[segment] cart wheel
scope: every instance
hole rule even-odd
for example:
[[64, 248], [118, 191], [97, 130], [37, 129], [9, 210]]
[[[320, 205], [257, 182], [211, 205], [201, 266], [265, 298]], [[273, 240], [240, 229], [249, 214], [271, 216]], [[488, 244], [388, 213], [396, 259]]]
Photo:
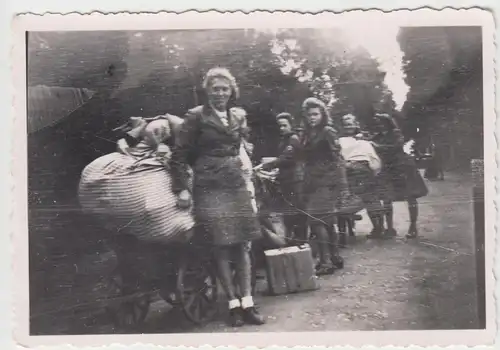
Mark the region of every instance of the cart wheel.
[[199, 259], [190, 259], [187, 254], [179, 260], [179, 265], [177, 279], [178, 304], [182, 309], [187, 319], [191, 322], [197, 325], [203, 325], [212, 320], [215, 316], [217, 312], [217, 304], [218, 292], [216, 275], [211, 262], [204, 262]]
[[128, 291], [125, 290], [123, 279], [119, 274], [115, 273], [111, 278], [111, 282], [113, 294], [117, 300], [111, 300], [112, 305], [106, 307], [107, 311], [116, 327], [129, 330], [137, 328], [143, 324], [148, 313], [151, 300], [149, 293], [139, 292], [132, 294]]
[[169, 304], [174, 307], [176, 307], [180, 305], [180, 302], [178, 298], [179, 297], [177, 292], [173, 292], [169, 290], [165, 289], [161, 289], [159, 292], [160, 296], [163, 300]]

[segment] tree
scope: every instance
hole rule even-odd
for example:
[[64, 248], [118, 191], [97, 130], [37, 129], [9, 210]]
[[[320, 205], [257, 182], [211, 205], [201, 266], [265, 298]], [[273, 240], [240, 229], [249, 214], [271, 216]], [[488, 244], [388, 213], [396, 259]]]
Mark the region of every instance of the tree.
[[27, 43], [28, 64], [27, 75], [27, 82], [29, 86], [43, 85], [61, 87], [84, 88], [96, 91], [113, 90], [125, 76], [127, 69], [124, 59], [128, 50], [128, 36], [126, 32], [102, 32], [98, 31], [80, 32], [73, 32], [28, 32]]
[[417, 138], [425, 145], [431, 138], [442, 146], [452, 165], [468, 166], [471, 157], [482, 157], [482, 143], [477, 141], [482, 139], [482, 118], [477, 117], [482, 115], [482, 45], [480, 28], [468, 27], [442, 27], [438, 28], [403, 28], [398, 37], [404, 56], [404, 67], [406, 75], [406, 81], [410, 88], [407, 101], [403, 108], [408, 133]]
[[390, 91], [384, 82], [385, 72], [381, 71], [379, 63], [369, 53], [366, 49], [359, 47], [351, 48], [343, 38], [342, 30], [333, 29], [286, 30], [278, 38], [279, 53], [282, 57], [281, 61], [286, 74], [296, 76], [300, 82], [307, 83], [312, 94], [323, 100], [330, 108], [332, 115], [337, 123], [340, 116], [347, 113], [353, 113], [357, 115], [363, 124], [369, 124], [375, 111], [395, 113], [395, 104]]

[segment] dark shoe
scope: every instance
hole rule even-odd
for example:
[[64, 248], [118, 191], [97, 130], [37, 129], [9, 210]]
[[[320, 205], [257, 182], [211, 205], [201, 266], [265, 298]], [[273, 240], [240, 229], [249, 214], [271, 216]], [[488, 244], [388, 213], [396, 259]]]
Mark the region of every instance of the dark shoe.
[[416, 238], [418, 236], [418, 232], [416, 227], [410, 227], [410, 228], [407, 234], [406, 233], [406, 238], [411, 239]]
[[340, 256], [335, 256], [331, 258], [331, 261], [333, 265], [336, 269], [343, 269], [344, 267], [344, 259]]
[[393, 228], [391, 229], [389, 229], [385, 230], [384, 235], [384, 236], [389, 238], [396, 237], [397, 235], [397, 231]]
[[334, 273], [335, 269], [333, 265], [327, 264], [319, 264], [316, 270], [316, 275], [319, 276], [327, 275], [331, 275]]
[[373, 229], [367, 236], [367, 238], [372, 239], [378, 239], [383, 238], [382, 231], [378, 229]]
[[255, 307], [252, 307], [248, 308], [242, 309], [243, 315], [243, 321], [248, 324], [255, 325], [261, 325], [265, 324], [265, 321], [263, 316], [259, 314], [256, 308]]
[[234, 327], [241, 327], [244, 325], [243, 316], [243, 309], [239, 307], [228, 310], [229, 311], [229, 317], [228, 322], [229, 326]]

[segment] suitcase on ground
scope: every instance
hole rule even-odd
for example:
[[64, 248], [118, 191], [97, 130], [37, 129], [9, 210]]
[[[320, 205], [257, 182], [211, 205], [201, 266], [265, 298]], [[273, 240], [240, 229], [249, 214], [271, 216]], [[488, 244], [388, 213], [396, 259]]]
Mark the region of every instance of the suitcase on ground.
[[305, 245], [269, 250], [265, 251], [266, 264], [267, 270], [269, 293], [272, 295], [276, 295], [294, 293], [306, 291], [310, 291], [320, 289], [315, 272], [314, 263], [310, 246], [306, 243]]

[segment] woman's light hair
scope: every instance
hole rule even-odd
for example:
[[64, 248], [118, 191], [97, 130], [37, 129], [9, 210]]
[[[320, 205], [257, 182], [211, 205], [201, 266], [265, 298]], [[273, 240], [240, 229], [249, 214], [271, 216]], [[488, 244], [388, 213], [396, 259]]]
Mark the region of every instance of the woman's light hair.
[[232, 98], [237, 99], [239, 98], [239, 89], [235, 78], [227, 68], [220, 67], [216, 67], [211, 69], [206, 73], [202, 86], [205, 91], [206, 91], [214, 79], [219, 78], [227, 80], [229, 82], [232, 92]]
[[322, 122], [327, 125], [330, 121], [330, 116], [327, 107], [325, 103], [319, 99], [315, 97], [308, 97], [310, 98], [305, 99], [302, 105], [302, 110], [305, 112], [310, 109], [313, 108], [319, 108], [322, 116]]

